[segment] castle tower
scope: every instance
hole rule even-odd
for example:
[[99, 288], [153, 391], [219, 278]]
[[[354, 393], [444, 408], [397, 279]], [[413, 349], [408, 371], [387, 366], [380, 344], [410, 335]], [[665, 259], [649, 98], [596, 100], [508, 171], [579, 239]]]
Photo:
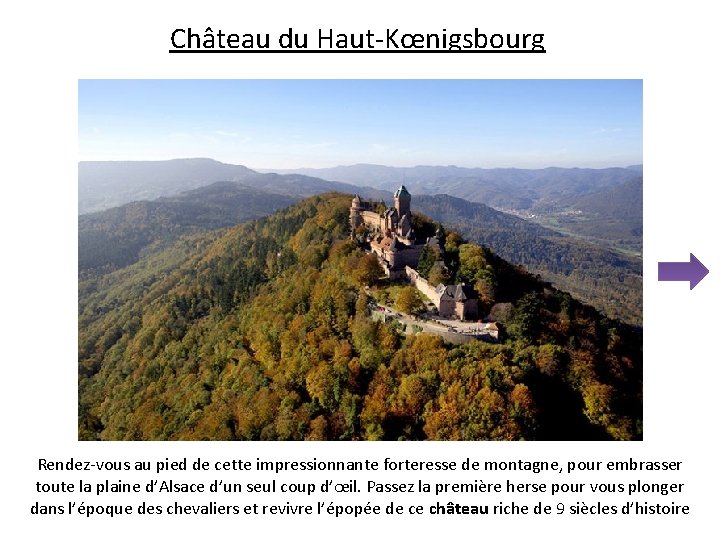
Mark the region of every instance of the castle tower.
[[399, 219], [406, 215], [410, 216], [410, 210], [411, 196], [404, 185], [400, 185], [402, 186], [395, 192], [394, 196], [394, 200], [395, 208], [398, 213], [398, 219]]
[[350, 211], [350, 222], [351, 230], [359, 226], [361, 222], [360, 212], [361, 210], [361, 201], [358, 195], [355, 195], [352, 201]]

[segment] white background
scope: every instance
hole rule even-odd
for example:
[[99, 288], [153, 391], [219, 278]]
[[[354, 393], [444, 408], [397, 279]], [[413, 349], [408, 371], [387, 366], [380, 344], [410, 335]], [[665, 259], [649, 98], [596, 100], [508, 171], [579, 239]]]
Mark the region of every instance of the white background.
[[[706, 2], [675, 3], [518, 1], [502, 3], [460, 2], [273, 2], [257, 8], [242, 2], [158, 2], [127, 0], [123, 2], [29, 2], [4, 12], [2, 30], [2, 219], [4, 246], [2, 273], [3, 382], [2, 523], [10, 537], [122, 538], [163, 534], [182, 539], [210, 534], [356, 538], [410, 534], [421, 539], [447, 534], [494, 534], [602, 538], [609, 536], [711, 537], [717, 521], [717, 391], [716, 312], [718, 255], [716, 187], [719, 111], [715, 20]], [[77, 80], [83, 78], [631, 78], [644, 80], [645, 262], [644, 374], [645, 441], [633, 443], [84, 443], [76, 442], [77, 229]], [[133, 459], [179, 458], [234, 459], [258, 456], [297, 459], [316, 455], [331, 459], [397, 457], [499, 459], [670, 459], [683, 461], [682, 474], [664, 476], [663, 480], [685, 482], [684, 495], [648, 500], [691, 504], [691, 518], [655, 517], [452, 518], [272, 519], [242, 518], [78, 519], [31, 517], [38, 458]], [[175, 28], [188, 26], [246, 32], [310, 31], [321, 26], [360, 32], [397, 26], [420, 32], [447, 29], [545, 33], [546, 55], [168, 55], [170, 31]], [[692, 293], [686, 283], [657, 283], [658, 260], [687, 260], [692, 251], [712, 272]], [[585, 494], [563, 501], [592, 503], [601, 497]], [[479, 502], [471, 497], [438, 497], [440, 501]], [[298, 475], [302, 481], [320, 481], [328, 475]], [[84, 473], [63, 478], [97, 480]], [[446, 481], [468, 480], [468, 475], [454, 475]], [[629, 498], [605, 499], [610, 504], [621, 504]], [[365, 504], [368, 495], [351, 503]]]

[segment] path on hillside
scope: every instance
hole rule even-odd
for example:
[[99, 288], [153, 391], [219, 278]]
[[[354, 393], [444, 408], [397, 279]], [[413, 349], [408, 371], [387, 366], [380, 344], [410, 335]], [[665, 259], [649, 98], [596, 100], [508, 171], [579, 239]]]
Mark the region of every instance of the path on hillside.
[[406, 326], [406, 334], [408, 328], [416, 327], [423, 331], [443, 337], [448, 337], [457, 338], [466, 337], [470, 339], [495, 339], [491, 332], [483, 328], [483, 323], [472, 322], [474, 323], [446, 319], [441, 323], [432, 317], [430, 320], [412, 316], [380, 303], [373, 298], [369, 305], [372, 312], [384, 316], [384, 320], [396, 320]]

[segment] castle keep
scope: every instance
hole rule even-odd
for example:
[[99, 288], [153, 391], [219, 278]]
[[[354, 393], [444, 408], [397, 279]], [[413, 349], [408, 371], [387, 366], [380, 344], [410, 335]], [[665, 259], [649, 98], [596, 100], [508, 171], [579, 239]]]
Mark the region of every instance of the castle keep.
[[377, 205], [363, 200], [357, 195], [353, 198], [350, 209], [350, 223], [352, 235], [363, 236], [368, 242], [371, 250], [377, 257], [386, 275], [391, 279], [407, 279], [437, 307], [440, 315], [444, 317], [455, 317], [461, 320], [478, 319], [478, 300], [475, 291], [466, 285], [440, 285], [434, 287], [416, 271], [424, 247], [440, 247], [437, 237], [430, 238], [425, 242], [418, 242], [412, 225], [411, 202], [411, 195], [403, 184], [394, 194], [394, 206], [385, 210], [383, 205]]

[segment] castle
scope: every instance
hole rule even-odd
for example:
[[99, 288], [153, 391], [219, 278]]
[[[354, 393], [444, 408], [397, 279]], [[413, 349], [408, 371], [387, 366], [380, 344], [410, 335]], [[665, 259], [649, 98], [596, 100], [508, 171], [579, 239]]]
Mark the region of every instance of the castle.
[[362, 224], [369, 242], [371, 251], [376, 254], [380, 263], [388, 277], [394, 280], [405, 276], [405, 266], [416, 267], [425, 244], [416, 243], [415, 234], [412, 227], [410, 206], [411, 196], [405, 186], [401, 186], [394, 194], [394, 207], [389, 208], [380, 213], [373, 210], [373, 203], [362, 201], [358, 195], [353, 198], [350, 210], [350, 223], [353, 234]]
[[412, 224], [411, 195], [403, 184], [394, 194], [394, 207], [383, 209], [384, 205], [378, 206], [381, 212], [375, 210], [375, 204], [363, 200], [357, 195], [353, 198], [350, 209], [350, 224], [353, 237], [358, 234], [368, 241], [371, 250], [377, 257], [386, 275], [391, 279], [407, 279], [437, 307], [440, 315], [444, 317], [455, 317], [461, 320], [478, 319], [478, 301], [474, 289], [465, 285], [439, 285], [435, 288], [415, 271], [425, 246], [442, 248], [437, 237], [430, 238], [423, 242], [417, 241]]

